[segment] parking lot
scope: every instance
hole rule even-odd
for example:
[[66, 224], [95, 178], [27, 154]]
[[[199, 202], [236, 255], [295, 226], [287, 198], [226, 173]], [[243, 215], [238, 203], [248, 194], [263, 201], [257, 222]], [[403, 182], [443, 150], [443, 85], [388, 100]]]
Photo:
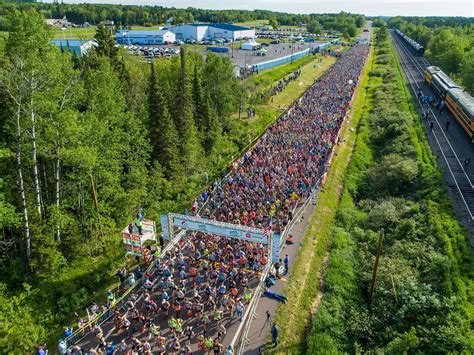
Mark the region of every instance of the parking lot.
[[264, 56], [257, 56], [256, 51], [252, 51], [236, 49], [232, 50], [228, 53], [222, 54], [218, 54], [222, 56], [227, 56], [231, 59], [235, 66], [241, 67], [241, 66], [258, 64], [259, 63], [289, 55], [303, 50], [307, 48], [313, 48], [321, 42], [306, 42], [304, 43], [296, 43], [292, 44], [288, 43], [271, 44], [267, 47], [261, 47], [267, 49], [267, 54]]
[[[258, 56], [257, 51], [234, 49], [230, 48], [229, 53], [214, 53], [221, 56], [229, 57], [235, 66], [238, 67], [245, 66], [246, 64], [251, 65], [278, 58], [302, 51], [307, 48], [313, 48], [322, 42], [315, 41], [317, 42], [303, 42], [289, 43], [269, 44], [266, 46], [261, 46], [267, 51], [265, 56]], [[148, 59], [155, 58], [169, 58], [180, 53], [180, 45], [127, 45], [123, 47], [131, 53], [135, 55], [141, 55]], [[187, 47], [201, 54], [205, 57], [208, 53], [207, 49], [208, 45], [186, 44]], [[227, 44], [221, 45], [216, 44], [212, 46], [228, 46]]]

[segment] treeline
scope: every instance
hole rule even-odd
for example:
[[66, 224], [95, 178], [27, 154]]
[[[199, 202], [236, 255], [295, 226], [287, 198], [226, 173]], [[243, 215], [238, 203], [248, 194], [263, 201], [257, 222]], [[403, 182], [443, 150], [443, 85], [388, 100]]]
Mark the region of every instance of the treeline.
[[424, 46], [426, 50], [425, 55], [433, 65], [437, 65], [450, 76], [461, 84], [472, 94], [474, 94], [474, 18], [463, 18], [459, 17], [449, 18], [429, 18], [425, 19], [417, 18], [408, 18], [394, 17], [388, 21], [389, 27], [395, 27]]
[[180, 52], [182, 56], [149, 64], [118, 50], [108, 30], [99, 25], [96, 36], [98, 48], [85, 58], [72, 57], [67, 50], [63, 52], [50, 43], [51, 35], [40, 12], [14, 10], [7, 15], [9, 35], [0, 48], [0, 122], [2, 131], [0, 155], [0, 353], [27, 353], [35, 343], [70, 320], [71, 315], [92, 300], [97, 291], [112, 283], [115, 268], [124, 260], [119, 231], [129, 223], [139, 207], [143, 207], [147, 218], [159, 219], [159, 213], [189, 209], [192, 199], [217, 176], [233, 154], [250, 142], [241, 129], [241, 121], [229, 118], [239, 107], [242, 91], [229, 59], [209, 54], [206, 59], [195, 53]]
[[357, 33], [357, 28], [361, 28], [365, 25], [366, 21], [364, 16], [360, 15], [352, 15], [342, 12], [336, 17], [329, 17], [325, 15], [318, 15], [310, 19], [307, 24], [307, 28], [308, 32], [316, 34], [321, 34], [323, 30], [332, 31], [342, 33], [345, 38], [354, 37]]
[[[377, 35], [375, 58], [368, 87], [368, 101], [362, 115], [356, 146], [347, 173], [343, 195], [338, 210], [337, 224], [324, 285], [322, 302], [313, 318], [313, 323], [309, 338], [308, 353], [376, 353], [395, 354], [418, 353], [470, 353], [474, 351], [472, 340], [473, 300], [472, 284], [474, 267], [467, 233], [453, 217], [446, 190], [446, 183], [437, 167], [436, 159], [431, 152], [419, 117], [411, 103], [396, 58], [387, 38], [387, 32], [384, 27]], [[378, 240], [382, 229], [385, 229], [372, 304], [369, 293]]]
[[[61, 18], [66, 16], [69, 21], [78, 24], [86, 23], [97, 24], [103, 20], [113, 20], [117, 26], [130, 26], [134, 25], [149, 26], [163, 24], [172, 17], [172, 24], [186, 23], [195, 21], [215, 23], [242, 22], [256, 20], [276, 20], [279, 25], [299, 26], [314, 21], [319, 21], [325, 29], [342, 31], [342, 27], [348, 21], [360, 23], [365, 19], [362, 15], [354, 15], [342, 12], [338, 14], [293, 14], [263, 10], [211, 10], [194, 8], [180, 9], [154, 6], [118, 5], [92, 4], [68, 4], [60, 2], [53, 3], [21, 3], [15, 5], [20, 9], [35, 9], [39, 11], [47, 18]], [[3, 3], [0, 7], [0, 15], [4, 14], [12, 4]], [[0, 20], [0, 31], [3, 25]]]

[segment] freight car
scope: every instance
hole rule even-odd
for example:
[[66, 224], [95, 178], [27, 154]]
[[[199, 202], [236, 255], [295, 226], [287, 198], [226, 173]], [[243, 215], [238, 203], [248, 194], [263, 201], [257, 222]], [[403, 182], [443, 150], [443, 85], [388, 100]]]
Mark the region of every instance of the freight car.
[[423, 55], [425, 50], [423, 46], [422, 46], [418, 43], [400, 31], [401, 30], [396, 29], [395, 31], [398, 36], [406, 43], [407, 43], [412, 50], [417, 54], [419, 55]]

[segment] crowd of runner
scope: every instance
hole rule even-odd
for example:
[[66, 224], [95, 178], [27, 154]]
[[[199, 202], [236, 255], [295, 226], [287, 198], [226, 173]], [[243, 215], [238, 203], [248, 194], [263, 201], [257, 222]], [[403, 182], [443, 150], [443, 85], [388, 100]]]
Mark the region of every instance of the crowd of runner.
[[295, 71], [290, 75], [282, 79], [273, 87], [272, 91], [272, 95], [276, 95], [283, 91], [288, 85], [288, 84], [297, 79], [298, 79], [301, 74], [301, 69], [299, 69]]
[[296, 203], [307, 196], [321, 174], [326, 161], [348, 108], [359, 75], [368, 52], [368, 45], [357, 45], [343, 55], [335, 65], [306, 92], [304, 96], [273, 125], [267, 131], [250, 151], [249, 150], [233, 169], [233, 173], [216, 186], [216, 191], [201, 214], [204, 217], [232, 223], [261, 228], [267, 225], [271, 219], [273, 227], [277, 229], [286, 225], [292, 218], [292, 212]]
[[[82, 343], [73, 347], [72, 354], [190, 354], [196, 352], [220, 354], [232, 354], [232, 349], [222, 342], [230, 326], [241, 321], [261, 272], [268, 262], [266, 245], [192, 232], [167, 253], [160, 255], [160, 248], [147, 254], [154, 267], [152, 272], [138, 271], [131, 280], [121, 273], [122, 286], [126, 287], [142, 278], [144, 292], [130, 295], [122, 310], [111, 307], [112, 321], [90, 327], [90, 333]], [[192, 204], [192, 212], [196, 213], [200, 205], [207, 202], [199, 214], [203, 217], [258, 228], [271, 226], [277, 233], [293, 218], [292, 212], [299, 201], [307, 197], [321, 175], [347, 110], [368, 51], [368, 45], [357, 45], [341, 56], [337, 63], [304, 94], [258, 141], [233, 167], [231, 173], [221, 181], [214, 183], [212, 193], [206, 192]], [[267, 281], [265, 295], [286, 303], [287, 299], [271, 290], [272, 283]], [[285, 257], [284, 267], [288, 271], [288, 261]], [[114, 303], [112, 294], [108, 307]], [[60, 347], [60, 353], [66, 350]]]

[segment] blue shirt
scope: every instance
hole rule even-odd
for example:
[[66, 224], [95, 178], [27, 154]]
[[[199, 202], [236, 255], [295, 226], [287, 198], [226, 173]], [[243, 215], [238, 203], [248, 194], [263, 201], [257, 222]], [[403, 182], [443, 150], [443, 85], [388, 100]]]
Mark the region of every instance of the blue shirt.
[[111, 344], [112, 345], [107, 345], [105, 349], [107, 355], [111, 355], [113, 354], [115, 349], [115, 345]]

